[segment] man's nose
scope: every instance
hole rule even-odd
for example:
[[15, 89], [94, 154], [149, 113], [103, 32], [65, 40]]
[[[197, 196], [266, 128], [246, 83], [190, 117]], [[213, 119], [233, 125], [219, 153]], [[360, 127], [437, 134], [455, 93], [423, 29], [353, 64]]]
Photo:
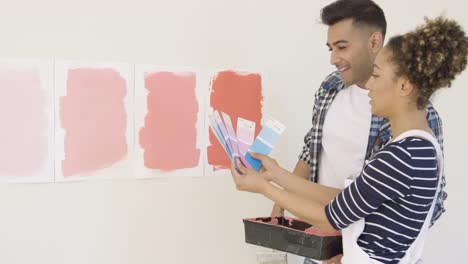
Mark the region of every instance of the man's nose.
[[331, 64], [336, 66], [336, 64], [337, 66], [340, 60], [338, 56], [335, 54], [337, 53], [332, 50], [330, 56], [330, 62]]
[[373, 79], [371, 76], [366, 83], [365, 86], [365, 88], [369, 90], [369, 91], [372, 90], [373, 85], [372, 84]]

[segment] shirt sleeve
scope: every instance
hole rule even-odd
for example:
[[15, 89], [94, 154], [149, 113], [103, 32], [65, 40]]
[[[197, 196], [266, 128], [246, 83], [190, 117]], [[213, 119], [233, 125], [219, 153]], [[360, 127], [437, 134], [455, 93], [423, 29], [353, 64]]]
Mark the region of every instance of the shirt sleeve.
[[324, 91], [322, 86], [315, 92], [314, 97], [314, 104], [312, 114], [312, 127], [304, 137], [304, 144], [302, 148], [302, 150], [299, 156], [299, 160], [303, 160], [306, 164], [311, 165], [311, 160], [317, 157], [312, 157], [311, 155], [311, 151], [310, 151], [312, 144], [313, 141], [312, 132], [314, 128], [313, 126], [317, 126], [316, 121], [318, 113], [318, 105], [320, 104], [321, 96]]
[[404, 153], [404, 149], [395, 147], [393, 149], [380, 152], [376, 157], [365, 166], [360, 176], [333, 200], [330, 204], [325, 207], [325, 213], [330, 223], [336, 230], [340, 230], [376, 211], [381, 205], [387, 201], [406, 196], [410, 191], [412, 181], [410, 168], [403, 165], [402, 163], [407, 163], [411, 164], [411, 158]]
[[[426, 117], [428, 121], [430, 127], [433, 132], [437, 138], [442, 151], [444, 150], [443, 126], [442, 121], [437, 111], [434, 109], [433, 105], [429, 102], [426, 107], [426, 111], [427, 113]], [[441, 190], [435, 206], [433, 215], [431, 221], [431, 226], [436, 222], [445, 211], [445, 207], [444, 203], [448, 196], [446, 189], [446, 176], [444, 171], [442, 175], [441, 184]]]
[[299, 156], [299, 160], [301, 160], [305, 162], [306, 164], [310, 165], [311, 163], [311, 158], [310, 149], [312, 140], [311, 135], [311, 129], [304, 137], [304, 144], [301, 152]]

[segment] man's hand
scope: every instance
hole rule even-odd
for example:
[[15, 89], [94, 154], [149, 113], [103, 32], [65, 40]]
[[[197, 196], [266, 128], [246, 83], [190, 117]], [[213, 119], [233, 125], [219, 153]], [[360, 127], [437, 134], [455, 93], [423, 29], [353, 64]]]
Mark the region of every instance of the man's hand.
[[322, 261], [323, 264], [341, 264], [341, 260], [343, 256], [342, 254], [338, 255], [337, 255], [327, 260]]
[[270, 215], [270, 217], [280, 217], [284, 216], [284, 209], [279, 206], [275, 204], [274, 205], [272, 211]]

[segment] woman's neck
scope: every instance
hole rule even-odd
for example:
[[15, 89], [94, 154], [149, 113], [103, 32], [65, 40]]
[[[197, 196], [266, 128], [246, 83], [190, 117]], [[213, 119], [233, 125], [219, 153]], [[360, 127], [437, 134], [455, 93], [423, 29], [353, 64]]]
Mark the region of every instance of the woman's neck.
[[413, 110], [407, 110], [396, 113], [393, 116], [389, 117], [393, 138], [397, 137], [403, 133], [410, 130], [423, 130], [427, 132], [432, 133], [427, 121], [426, 116], [426, 109], [421, 110], [415, 109]]

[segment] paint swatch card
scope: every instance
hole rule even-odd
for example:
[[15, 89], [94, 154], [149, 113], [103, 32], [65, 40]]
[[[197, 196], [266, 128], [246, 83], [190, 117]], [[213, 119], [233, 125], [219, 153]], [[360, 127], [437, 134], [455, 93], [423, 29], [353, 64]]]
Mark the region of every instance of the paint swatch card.
[[239, 154], [238, 140], [234, 131], [234, 130], [230, 116], [223, 112], [222, 113], [223, 119], [227, 129], [229, 145], [231, 146], [231, 148], [233, 159], [240, 157]]
[[239, 151], [242, 156], [246, 156], [245, 155], [254, 141], [255, 133], [255, 122], [239, 117], [237, 120], [237, 139], [239, 143]]
[[250, 121], [239, 117], [237, 121], [237, 137], [238, 143], [239, 153], [241, 160], [247, 167], [252, 168], [249, 163], [245, 160], [245, 156], [248, 151], [254, 140], [255, 134], [255, 129], [256, 125], [255, 122]]
[[[272, 118], [268, 118], [265, 123], [261, 131], [250, 147], [249, 151], [252, 152], [261, 154], [266, 155], [270, 154], [274, 146], [285, 129], [284, 125], [278, 121]], [[260, 161], [254, 158], [248, 153], [245, 156], [245, 158], [250, 165], [257, 171], [261, 168], [262, 165]]]
[[231, 160], [233, 159], [233, 157], [229, 148], [226, 142], [225, 137], [221, 131], [220, 124], [216, 122], [215, 118], [214, 116], [210, 116], [210, 127], [213, 132], [225, 151]]
[[215, 122], [217, 126], [216, 126], [219, 131], [221, 134], [223, 140], [230, 154], [231, 160], [233, 157], [233, 148], [231, 144], [227, 130], [227, 129], [220, 116], [218, 111], [214, 111], [213, 114], [214, 122]]

